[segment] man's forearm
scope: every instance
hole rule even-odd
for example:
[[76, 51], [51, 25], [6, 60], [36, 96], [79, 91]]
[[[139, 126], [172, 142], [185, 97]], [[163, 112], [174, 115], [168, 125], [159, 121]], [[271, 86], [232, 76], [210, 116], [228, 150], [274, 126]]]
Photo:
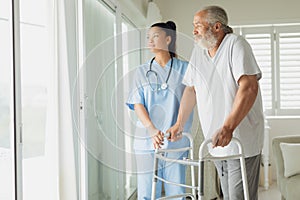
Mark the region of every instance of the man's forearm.
[[224, 127], [229, 129], [233, 131], [235, 129], [248, 113], [252, 107], [256, 99], [258, 90], [258, 83], [255, 75], [251, 75], [253, 76], [248, 76], [242, 77], [240, 82], [240, 86], [237, 92], [233, 105], [231, 113], [229, 115], [226, 120], [224, 124]]
[[196, 94], [194, 88], [195, 87], [191, 87], [187, 86], [184, 91], [183, 95], [181, 99], [179, 111], [176, 123], [183, 127], [186, 122], [188, 119], [193, 109], [196, 104]]

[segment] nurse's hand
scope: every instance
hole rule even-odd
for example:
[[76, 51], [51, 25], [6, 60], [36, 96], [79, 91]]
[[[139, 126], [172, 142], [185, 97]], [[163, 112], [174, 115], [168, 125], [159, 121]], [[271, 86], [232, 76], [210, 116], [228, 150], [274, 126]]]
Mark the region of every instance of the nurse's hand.
[[148, 131], [151, 136], [152, 142], [155, 149], [157, 149], [161, 148], [161, 145], [165, 144], [163, 143], [164, 139], [164, 133], [154, 127], [150, 127], [149, 129], [148, 127]]
[[224, 127], [221, 127], [223, 128], [217, 130], [215, 134], [213, 135], [212, 140], [213, 148], [219, 146], [223, 147], [227, 146], [230, 142], [233, 136], [233, 130], [228, 129]]
[[183, 127], [178, 123], [175, 124], [165, 132], [170, 134], [170, 136], [168, 138], [169, 141], [174, 142], [181, 139], [182, 137]]

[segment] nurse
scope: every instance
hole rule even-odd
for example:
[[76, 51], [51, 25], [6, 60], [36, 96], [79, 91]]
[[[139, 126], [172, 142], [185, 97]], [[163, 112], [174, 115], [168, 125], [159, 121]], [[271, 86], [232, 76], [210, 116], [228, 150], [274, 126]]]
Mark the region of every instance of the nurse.
[[[189, 140], [180, 134], [172, 134], [168, 139], [164, 139], [164, 134], [176, 121], [181, 98], [185, 87], [182, 83], [182, 80], [187, 68], [188, 63], [177, 58], [176, 51], [176, 26], [174, 22], [170, 21], [153, 24], [150, 28], [147, 35], [149, 49], [154, 53], [154, 57], [147, 62], [136, 69], [132, 87], [127, 102], [128, 107], [135, 111], [138, 118], [134, 140], [134, 147], [138, 172], [137, 176], [138, 186], [138, 200], [151, 199], [151, 192], [153, 172], [154, 153], [156, 148], [180, 148], [189, 146]], [[158, 164], [158, 175], [163, 178], [170, 181], [180, 183], [185, 183], [185, 166], [175, 163], [160, 161]], [[185, 188], [168, 184], [164, 184], [166, 196], [185, 193]], [[178, 153], [165, 153], [165, 157], [180, 159], [187, 156], [188, 152], [182, 152]], [[183, 132], [190, 132], [193, 114], [191, 114], [188, 121], [183, 128]], [[156, 198], [161, 197], [162, 187], [162, 183], [158, 181], [156, 191]]]

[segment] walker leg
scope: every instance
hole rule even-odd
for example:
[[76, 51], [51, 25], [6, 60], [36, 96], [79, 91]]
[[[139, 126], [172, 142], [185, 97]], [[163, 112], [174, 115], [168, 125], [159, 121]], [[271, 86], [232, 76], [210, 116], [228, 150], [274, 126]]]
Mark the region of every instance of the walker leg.
[[243, 184], [244, 196], [244, 198], [245, 200], [249, 200], [249, 196], [248, 185], [247, 176], [245, 163], [245, 159], [242, 157], [240, 158], [241, 170]]
[[199, 177], [198, 182], [199, 191], [198, 192], [198, 199], [201, 200], [204, 196], [204, 161], [199, 161], [198, 176]]
[[[192, 164], [191, 167], [191, 183], [194, 188], [196, 186], [195, 179], [195, 168]], [[190, 152], [190, 156], [191, 160], [194, 160], [193, 151], [193, 145], [192, 141], [190, 141], [192, 148], [191, 147], [189, 154]], [[195, 199], [196, 199], [196, 197], [197, 189], [192, 189], [192, 194]]]
[[156, 185], [158, 178], [157, 180], [158, 172], [158, 159], [156, 157], [156, 153], [155, 151], [154, 160], [154, 167], [153, 172], [152, 187], [151, 200], [155, 200], [156, 196]]

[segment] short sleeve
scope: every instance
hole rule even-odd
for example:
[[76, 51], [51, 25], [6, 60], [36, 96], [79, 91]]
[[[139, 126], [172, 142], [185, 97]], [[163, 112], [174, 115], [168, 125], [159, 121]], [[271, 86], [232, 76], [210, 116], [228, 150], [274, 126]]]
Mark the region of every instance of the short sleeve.
[[134, 104], [141, 104], [145, 105], [144, 94], [144, 90], [143, 85], [141, 80], [143, 76], [141, 73], [142, 72], [138, 69], [137, 69], [130, 87], [130, 91], [128, 96], [126, 104], [129, 108], [129, 109], [134, 110]]
[[185, 75], [184, 75], [182, 83], [187, 86], [194, 86], [194, 76], [195, 72], [196, 58], [196, 49], [195, 47], [192, 53], [192, 55], [189, 62]]
[[255, 58], [251, 47], [247, 41], [241, 37], [237, 40], [237, 42], [233, 45], [232, 54], [232, 72], [235, 80], [237, 83], [241, 76], [246, 75], [255, 75], [257, 76], [257, 80], [261, 79], [262, 74], [260, 69], [257, 63]]

